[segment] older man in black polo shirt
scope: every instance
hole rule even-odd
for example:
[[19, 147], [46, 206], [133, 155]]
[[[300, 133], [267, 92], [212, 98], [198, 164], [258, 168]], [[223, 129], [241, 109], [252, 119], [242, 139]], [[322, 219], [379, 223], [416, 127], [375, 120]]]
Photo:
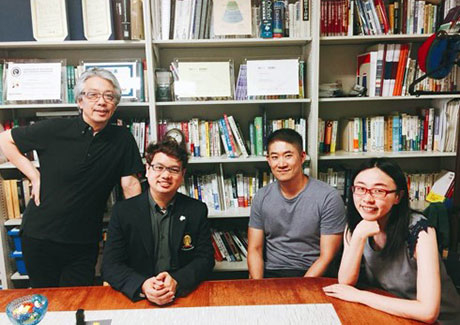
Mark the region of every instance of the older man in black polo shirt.
[[[134, 139], [126, 128], [110, 125], [109, 120], [115, 111], [121, 97], [121, 89], [114, 75], [107, 70], [93, 69], [83, 73], [75, 86], [74, 92], [81, 115], [77, 118], [45, 120], [26, 127], [15, 128], [0, 135], [0, 146], [7, 158], [31, 180], [33, 198], [28, 205], [24, 214], [22, 226], [22, 240], [24, 259], [32, 287], [69, 286], [79, 286], [92, 285], [94, 280], [94, 270], [98, 254], [98, 243], [101, 238], [102, 217], [108, 197], [115, 184], [120, 180], [125, 197], [130, 197], [140, 194], [141, 188], [136, 174], [144, 170], [138, 149]], [[36, 149], [40, 162], [39, 172], [23, 154]]]

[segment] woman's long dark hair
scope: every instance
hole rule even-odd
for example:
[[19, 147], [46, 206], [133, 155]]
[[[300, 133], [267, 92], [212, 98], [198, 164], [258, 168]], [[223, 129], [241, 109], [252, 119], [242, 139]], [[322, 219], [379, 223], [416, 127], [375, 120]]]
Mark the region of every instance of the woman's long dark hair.
[[[405, 176], [399, 165], [390, 160], [383, 158], [374, 158], [364, 162], [353, 175], [351, 184], [353, 185], [357, 175], [364, 170], [376, 167], [392, 178], [396, 185], [396, 188], [400, 196], [400, 200], [398, 204], [394, 205], [391, 210], [390, 215], [385, 230], [387, 237], [386, 243], [380, 255], [384, 258], [395, 256], [404, 245], [408, 237], [408, 229], [411, 210], [409, 206], [408, 189]], [[349, 198], [347, 206], [347, 216], [349, 229], [352, 233], [358, 224], [362, 219], [355, 206], [351, 189], [349, 187]]]

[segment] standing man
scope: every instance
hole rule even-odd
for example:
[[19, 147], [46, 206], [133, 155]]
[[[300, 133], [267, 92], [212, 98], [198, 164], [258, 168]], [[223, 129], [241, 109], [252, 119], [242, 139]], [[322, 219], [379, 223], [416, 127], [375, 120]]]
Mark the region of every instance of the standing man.
[[[133, 137], [126, 128], [110, 125], [109, 121], [116, 109], [121, 97], [121, 90], [118, 82], [113, 74], [107, 70], [93, 69], [83, 73], [76, 84], [74, 91], [77, 104], [81, 114], [76, 118], [46, 120], [24, 127], [15, 128], [2, 133], [0, 137], [0, 146], [6, 156], [32, 183], [32, 197], [24, 213], [21, 229], [24, 259], [32, 287], [79, 286], [93, 285], [95, 268], [102, 231], [102, 217], [111, 190], [120, 181], [126, 199], [141, 193], [141, 187], [136, 175], [144, 170], [138, 148]], [[40, 162], [40, 171], [22, 154], [36, 149]]]
[[205, 203], [176, 192], [183, 180], [188, 159], [187, 150], [170, 137], [157, 144], [150, 144], [146, 151], [146, 173], [149, 189], [141, 195], [118, 203], [114, 206], [109, 226], [102, 266], [103, 278], [114, 288], [122, 292], [134, 301], [144, 298], [158, 305], [169, 303], [177, 296], [185, 295], [205, 279], [214, 266], [214, 255], [207, 215], [208, 211]]
[[265, 186], [257, 192], [251, 207], [248, 234], [248, 262], [250, 278], [259, 279], [265, 277], [285, 277], [322, 276], [340, 248], [346, 221], [345, 216], [344, 205], [337, 191], [323, 182], [303, 174], [302, 165], [306, 158], [306, 154], [302, 149], [302, 138], [296, 131], [289, 129], [280, 129], [271, 134], [268, 138], [268, 163], [277, 181]]

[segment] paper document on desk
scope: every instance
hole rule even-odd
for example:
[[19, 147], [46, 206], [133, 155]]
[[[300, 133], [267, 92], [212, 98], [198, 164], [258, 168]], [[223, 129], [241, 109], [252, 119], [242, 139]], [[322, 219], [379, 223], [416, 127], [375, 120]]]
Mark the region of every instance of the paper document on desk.
[[[189, 325], [193, 324], [208, 325], [229, 325], [242, 324], [261, 325], [274, 324], [278, 325], [297, 324], [341, 324], [337, 314], [332, 304], [291, 304], [287, 305], [268, 305], [201, 307], [149, 309], [123, 310], [113, 310], [95, 311], [85, 310], [85, 321], [101, 319], [112, 319], [111, 325], [118, 325], [133, 324], [140, 325], [144, 324], [167, 325]], [[40, 325], [59, 324], [73, 324], [75, 321], [75, 312], [48, 312], [45, 316]], [[7, 316], [3, 312], [0, 316], [0, 324], [7, 323]]]

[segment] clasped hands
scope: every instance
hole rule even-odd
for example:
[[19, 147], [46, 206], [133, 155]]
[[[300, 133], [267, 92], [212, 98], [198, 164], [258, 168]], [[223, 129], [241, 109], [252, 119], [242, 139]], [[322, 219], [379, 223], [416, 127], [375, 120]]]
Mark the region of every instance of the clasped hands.
[[148, 300], [158, 305], [163, 305], [169, 303], [173, 301], [175, 297], [177, 286], [177, 281], [167, 272], [160, 272], [157, 276], [149, 278], [145, 280], [142, 286], [142, 291], [146, 298]]

